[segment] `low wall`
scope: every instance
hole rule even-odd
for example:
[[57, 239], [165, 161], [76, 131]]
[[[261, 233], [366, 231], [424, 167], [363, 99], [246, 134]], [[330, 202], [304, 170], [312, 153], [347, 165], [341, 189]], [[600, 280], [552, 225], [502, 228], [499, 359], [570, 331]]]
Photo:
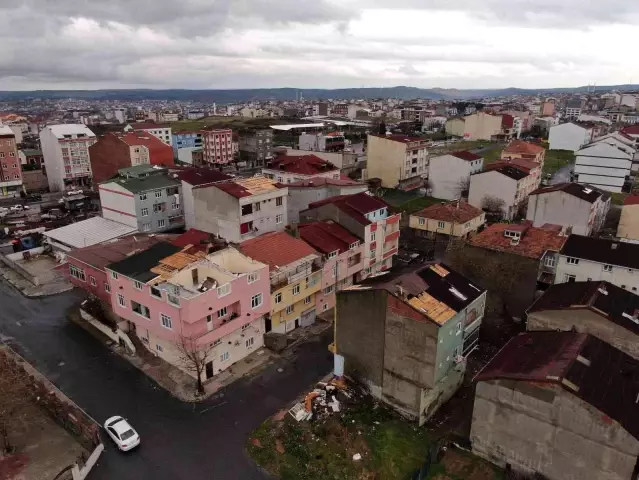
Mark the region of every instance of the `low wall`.
[[123, 342], [131, 354], [135, 354], [136, 350], [135, 346], [127, 334], [117, 327], [115, 331], [110, 327], [101, 322], [81, 308], [80, 309], [80, 314], [81, 318], [112, 340], [121, 345]]
[[[23, 251], [11, 254], [7, 255], [0, 255], [0, 261], [23, 277], [36, 286], [40, 285], [39, 279], [17, 263], [14, 261], [22, 258]], [[37, 250], [41, 250], [37, 254], [42, 253], [42, 246], [28, 251], [33, 252]]]

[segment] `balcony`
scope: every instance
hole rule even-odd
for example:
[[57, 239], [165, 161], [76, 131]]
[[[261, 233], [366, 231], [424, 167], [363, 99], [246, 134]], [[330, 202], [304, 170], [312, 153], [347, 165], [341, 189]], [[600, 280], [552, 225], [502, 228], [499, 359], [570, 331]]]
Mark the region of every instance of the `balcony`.
[[[291, 271], [287, 271], [279, 273], [274, 272], [271, 277], [271, 284], [273, 291], [279, 290], [280, 289], [287, 285], [299, 282], [310, 275], [321, 270], [321, 266], [318, 260], [314, 262], [308, 262]], [[311, 286], [307, 284], [307, 289]]]

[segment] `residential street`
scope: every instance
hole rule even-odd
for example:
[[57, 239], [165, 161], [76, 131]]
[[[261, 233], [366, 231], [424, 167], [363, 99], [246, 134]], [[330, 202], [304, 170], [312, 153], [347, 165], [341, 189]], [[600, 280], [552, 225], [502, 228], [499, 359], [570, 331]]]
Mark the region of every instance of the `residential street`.
[[[250, 431], [332, 369], [332, 355], [326, 350], [333, 332], [328, 331], [321, 340], [300, 345], [293, 361], [282, 361], [255, 378], [240, 381], [200, 405], [185, 404], [173, 398], [134, 367], [108, 349], [79, 327], [66, 319], [66, 311], [83, 296], [76, 291], [37, 300], [26, 299], [5, 283], [0, 282], [0, 339], [15, 348], [90, 415], [101, 423], [108, 417], [116, 414], [126, 416], [141, 435], [142, 443], [140, 449], [124, 454], [120, 453], [104, 434], [106, 449], [98, 465], [88, 478], [92, 480], [135, 479], [242, 480], [267, 478], [252, 463], [245, 453], [244, 444]], [[284, 371], [276, 372], [280, 366]]]

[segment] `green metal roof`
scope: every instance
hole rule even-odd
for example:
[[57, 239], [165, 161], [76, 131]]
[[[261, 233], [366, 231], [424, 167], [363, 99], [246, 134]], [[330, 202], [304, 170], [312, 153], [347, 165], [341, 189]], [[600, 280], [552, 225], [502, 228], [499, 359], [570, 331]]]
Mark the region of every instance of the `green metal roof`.
[[119, 168], [118, 172], [120, 176], [129, 177], [136, 177], [144, 175], [154, 174], [162, 171], [167, 169], [165, 167], [161, 167], [148, 164], [142, 164], [134, 166], [120, 169]]
[[111, 180], [105, 183], [116, 183], [132, 193], [137, 193], [164, 188], [181, 185], [181, 182], [164, 174], [156, 174], [143, 177], [124, 179], [120, 178]]

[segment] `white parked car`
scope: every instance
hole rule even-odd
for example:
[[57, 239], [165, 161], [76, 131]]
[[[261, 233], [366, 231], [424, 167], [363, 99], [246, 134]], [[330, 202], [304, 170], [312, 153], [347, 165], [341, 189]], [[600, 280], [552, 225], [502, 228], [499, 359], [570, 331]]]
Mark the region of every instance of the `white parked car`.
[[128, 422], [126, 419], [120, 416], [113, 416], [106, 420], [104, 427], [108, 434], [116, 444], [121, 451], [128, 451], [140, 444], [140, 438], [138, 434]]

